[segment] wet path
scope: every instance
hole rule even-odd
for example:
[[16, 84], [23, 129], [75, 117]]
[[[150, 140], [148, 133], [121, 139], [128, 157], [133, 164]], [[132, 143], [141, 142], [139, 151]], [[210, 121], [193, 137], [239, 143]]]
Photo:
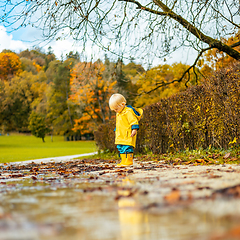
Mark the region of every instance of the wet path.
[[135, 163], [134, 167], [124, 168], [115, 168], [115, 163], [102, 161], [81, 160], [75, 161], [43, 164], [33, 163], [22, 165], [2, 165], [0, 179], [0, 240], [67, 239], [84, 239], [88, 240], [97, 239], [105, 240], [109, 239], [124, 240], [152, 240], [157, 239], [168, 240], [196, 240], [239, 239], [240, 215], [240, 166], [235, 165], [207, 166], [171, 166], [159, 163], [146, 162], [142, 163]]
[[57, 157], [53, 157], [38, 159], [23, 161], [19, 162], [15, 162], [12, 164], [28, 164], [33, 162], [36, 163], [48, 163], [50, 161], [56, 162], [69, 161], [74, 159], [77, 158], [89, 156], [97, 154], [97, 152], [93, 152], [91, 153], [79, 154], [75, 155], [63, 156]]

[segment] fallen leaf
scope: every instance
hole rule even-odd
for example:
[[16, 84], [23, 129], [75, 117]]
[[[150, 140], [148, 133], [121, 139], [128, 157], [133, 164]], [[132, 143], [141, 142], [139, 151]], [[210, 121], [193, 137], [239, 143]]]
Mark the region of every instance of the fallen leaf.
[[196, 162], [199, 163], [205, 163], [205, 160], [203, 159], [196, 159]]
[[223, 176], [211, 174], [209, 175], [211, 176], [207, 177], [211, 179], [212, 178], [221, 178]]
[[181, 199], [180, 192], [178, 189], [173, 189], [170, 193], [165, 196], [164, 198], [167, 202], [171, 204], [175, 203]]
[[225, 239], [232, 240], [239, 240], [240, 238], [240, 225], [239, 225], [237, 226], [236, 226], [232, 228], [228, 231], [222, 234], [217, 233], [213, 235], [210, 239], [211, 240], [227, 240]]
[[213, 193], [213, 196], [216, 197], [231, 197], [240, 198], [240, 185], [236, 185], [234, 186], [221, 189], [218, 190]]
[[225, 154], [226, 155], [222, 158], [226, 159], [230, 157], [231, 153], [229, 153]]

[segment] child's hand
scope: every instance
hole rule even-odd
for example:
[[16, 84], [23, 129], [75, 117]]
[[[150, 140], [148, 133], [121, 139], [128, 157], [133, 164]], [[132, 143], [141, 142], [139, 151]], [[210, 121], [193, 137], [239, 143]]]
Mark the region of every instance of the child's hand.
[[136, 135], [137, 131], [137, 129], [133, 129], [130, 137], [134, 137]]

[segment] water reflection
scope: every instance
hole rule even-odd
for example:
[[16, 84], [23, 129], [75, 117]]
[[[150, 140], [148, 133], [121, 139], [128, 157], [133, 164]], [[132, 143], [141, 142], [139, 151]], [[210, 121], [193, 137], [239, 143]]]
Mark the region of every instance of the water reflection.
[[[146, 240], [150, 239], [149, 236], [150, 231], [149, 226], [148, 216], [147, 213], [141, 212], [137, 206], [136, 201], [131, 197], [121, 197], [118, 201], [118, 205], [119, 209], [118, 212], [120, 225], [121, 233], [121, 239], [124, 240], [131, 240], [146, 239]], [[127, 196], [130, 192], [126, 190], [126, 194]], [[123, 194], [122, 190], [119, 194]]]
[[127, 177], [121, 180], [123, 181], [120, 183], [120, 187], [123, 187], [117, 191], [119, 197], [118, 198], [118, 213], [120, 226], [121, 236], [121, 240], [135, 240], [144, 239], [148, 240], [149, 238], [149, 231], [150, 233], [149, 226], [148, 217], [147, 213], [140, 211], [140, 207], [135, 198], [131, 196], [133, 191], [134, 182]]
[[0, 240], [8, 240], [6, 239], [56, 240], [120, 240], [204, 240], [208, 239], [211, 234], [228, 229], [236, 224], [236, 221], [226, 218], [220, 219], [211, 215], [201, 213], [191, 209], [182, 209], [175, 211], [160, 211], [160, 209], [148, 209], [148, 211], [142, 211], [144, 205], [148, 201], [152, 202], [149, 196], [139, 196], [136, 192], [136, 185], [130, 179], [126, 178], [121, 180], [117, 186], [101, 185], [101, 187], [95, 183], [87, 184], [78, 182], [74, 185], [73, 181], [65, 188], [54, 188], [50, 185], [47, 187], [41, 184], [33, 184], [21, 182], [15, 184], [16, 191], [1, 191], [0, 196]]

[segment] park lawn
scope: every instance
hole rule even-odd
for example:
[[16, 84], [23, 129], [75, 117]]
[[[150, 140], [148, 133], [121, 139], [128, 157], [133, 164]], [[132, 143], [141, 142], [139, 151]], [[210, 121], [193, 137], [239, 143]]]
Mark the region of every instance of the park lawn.
[[10, 136], [4, 135], [0, 135], [0, 163], [13, 162], [18, 161], [31, 160], [43, 158], [63, 156], [80, 154], [87, 153], [95, 152], [97, 149], [94, 141], [64, 141], [64, 136], [54, 136], [52, 142], [50, 136], [46, 136], [44, 143], [41, 139], [31, 135], [13, 134], [8, 135]]

